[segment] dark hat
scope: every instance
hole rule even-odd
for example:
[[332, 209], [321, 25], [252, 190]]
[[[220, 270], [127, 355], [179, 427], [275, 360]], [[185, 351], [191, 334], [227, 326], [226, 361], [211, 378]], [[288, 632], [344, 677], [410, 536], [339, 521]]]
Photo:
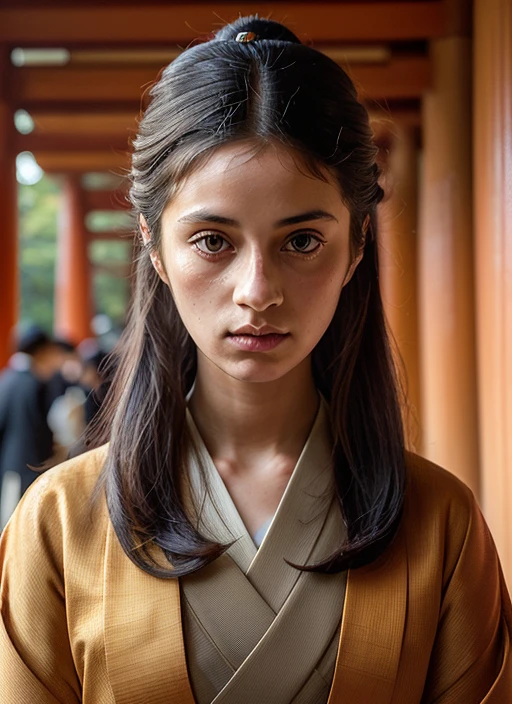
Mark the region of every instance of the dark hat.
[[51, 344], [52, 340], [41, 328], [34, 324], [31, 324], [27, 327], [25, 327], [18, 332], [17, 338], [16, 351], [31, 355], [32, 355], [40, 348], [46, 345]]

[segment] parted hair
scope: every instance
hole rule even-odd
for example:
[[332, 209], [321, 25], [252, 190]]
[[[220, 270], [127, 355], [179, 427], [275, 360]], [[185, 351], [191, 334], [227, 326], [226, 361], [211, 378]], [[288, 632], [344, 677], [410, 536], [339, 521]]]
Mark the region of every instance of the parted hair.
[[[186, 175], [200, 166], [216, 148], [227, 143], [277, 144], [286, 146], [304, 169], [317, 178], [325, 178], [326, 169], [339, 182], [340, 196], [350, 211], [351, 250], [364, 253], [350, 282], [344, 287], [331, 323], [312, 354], [312, 369], [316, 386], [328, 403], [334, 444], [332, 457], [337, 494], [348, 534], [334, 554], [321, 563], [297, 567], [318, 572], [335, 572], [368, 564], [380, 556], [396, 534], [401, 519], [405, 487], [405, 451], [398, 382], [387, 333], [379, 289], [376, 208], [383, 195], [367, 109], [360, 103], [352, 81], [340, 66], [320, 52], [304, 44], [285, 26], [269, 20], [246, 16], [222, 28], [210, 40], [191, 46], [162, 71], [150, 92], [150, 100], [134, 140], [129, 194], [135, 217], [144, 216], [152, 236], [149, 248], [139, 243], [134, 279], [134, 290], [127, 325], [114, 354], [115, 372], [107, 401], [89, 436], [88, 447], [110, 442], [100, 485], [105, 491], [112, 524], [124, 551], [135, 564], [152, 575], [166, 578], [179, 577], [205, 566], [228, 548], [200, 535], [184, 507], [183, 486], [186, 459], [191, 441], [186, 426], [186, 398], [196, 374], [196, 349], [176, 309], [170, 290], [154, 270], [150, 254], [160, 248], [162, 212]], [[236, 37], [243, 31], [254, 32], [253, 42], [239, 42]]]

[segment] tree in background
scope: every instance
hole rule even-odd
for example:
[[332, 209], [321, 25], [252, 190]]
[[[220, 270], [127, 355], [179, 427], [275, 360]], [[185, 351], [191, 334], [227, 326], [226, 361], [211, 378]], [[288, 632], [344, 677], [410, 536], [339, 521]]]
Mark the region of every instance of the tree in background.
[[58, 184], [48, 177], [43, 177], [36, 185], [18, 184], [19, 225], [19, 256], [20, 278], [20, 322], [34, 322], [50, 333], [53, 326], [54, 283], [56, 255], [57, 221], [59, 207], [60, 191]]
[[[58, 180], [45, 176], [35, 185], [18, 184], [19, 223], [20, 311], [20, 323], [34, 322], [47, 331], [51, 332], [54, 320], [54, 288], [57, 247], [58, 216], [60, 205], [60, 189]], [[90, 248], [93, 289], [96, 314], [108, 315], [115, 329], [123, 326], [129, 294], [129, 266], [131, 245], [128, 239], [95, 241]]]

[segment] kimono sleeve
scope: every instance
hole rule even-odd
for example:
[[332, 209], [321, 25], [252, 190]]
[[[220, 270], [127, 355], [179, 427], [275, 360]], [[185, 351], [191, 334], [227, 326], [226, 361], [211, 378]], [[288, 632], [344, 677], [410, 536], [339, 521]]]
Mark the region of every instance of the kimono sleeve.
[[438, 628], [430, 662], [427, 687], [422, 698], [422, 704], [502, 704], [512, 701], [512, 658], [511, 645], [512, 623], [512, 608], [494, 543], [484, 519], [474, 499], [471, 494], [467, 528], [461, 549], [446, 582], [440, 611]]
[[63, 549], [62, 530], [56, 491], [48, 490], [44, 474], [28, 490], [5, 528], [0, 541], [0, 605], [1, 609], [0, 632], [0, 699], [7, 704], [75, 704], [81, 701], [80, 685], [73, 661], [67, 629], [65, 594], [63, 580]]

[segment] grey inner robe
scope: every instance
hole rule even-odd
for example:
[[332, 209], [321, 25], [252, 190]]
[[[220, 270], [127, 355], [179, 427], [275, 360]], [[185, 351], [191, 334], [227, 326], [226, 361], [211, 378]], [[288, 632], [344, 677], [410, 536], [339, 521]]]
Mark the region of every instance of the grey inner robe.
[[[283, 558], [298, 564], [318, 561], [332, 554], [345, 537], [345, 529], [335, 496], [330, 454], [332, 445], [325, 404], [322, 399], [315, 422], [270, 526], [260, 547], [256, 547], [211, 459], [189, 412], [187, 420], [196, 451], [190, 460], [190, 489], [195, 520], [202, 534], [224, 543], [235, 542], [225, 554], [207, 567], [181, 580], [185, 647], [191, 684], [197, 704], [321, 704], [327, 701], [334, 671], [345, 592], [346, 574], [326, 575], [298, 571], [286, 563]], [[211, 487], [209, 494], [204, 487], [205, 474]]]

